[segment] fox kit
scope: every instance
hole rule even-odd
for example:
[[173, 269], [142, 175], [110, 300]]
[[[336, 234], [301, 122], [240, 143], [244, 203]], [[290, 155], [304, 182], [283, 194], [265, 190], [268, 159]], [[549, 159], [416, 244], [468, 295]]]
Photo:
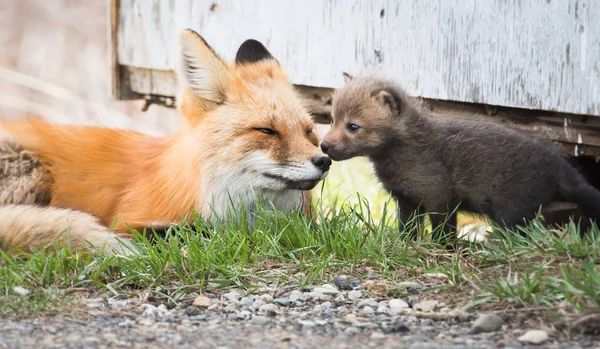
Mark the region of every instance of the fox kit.
[[[178, 70], [178, 108], [189, 124], [171, 136], [158, 138], [131, 131], [95, 127], [56, 125], [34, 120], [2, 123], [2, 128], [10, 133], [17, 144], [35, 152], [51, 175], [50, 206], [69, 208], [63, 212], [53, 207], [61, 224], [65, 223], [63, 216], [76, 210], [98, 218], [94, 222], [103, 224], [103, 229], [80, 230], [71, 223], [70, 237], [79, 243], [89, 239], [93, 243], [106, 240], [109, 233], [105, 227], [116, 221], [114, 229], [117, 233], [128, 233], [128, 226], [142, 227], [188, 220], [194, 209], [206, 219], [225, 218], [243, 205], [249, 212], [256, 211], [256, 200], [285, 212], [303, 209], [306, 215], [310, 204], [308, 192], [326, 177], [332, 161], [319, 149], [319, 141], [313, 130], [313, 123], [279, 63], [262, 44], [249, 39], [240, 46], [233, 64], [224, 63], [197, 33], [187, 29], [181, 34]], [[36, 210], [30, 208], [20, 225], [1, 219], [0, 238], [5, 243], [23, 247], [48, 243], [60, 233], [55, 228], [37, 231], [28, 227], [26, 222], [34, 220]], [[13, 205], [0, 209], [6, 211]]]
[[492, 123], [432, 116], [426, 113], [394, 82], [367, 77], [352, 78], [346, 75], [346, 85], [334, 93], [332, 113], [333, 122], [320, 147], [336, 162], [358, 156], [367, 156], [372, 162], [379, 180], [398, 201], [400, 229], [404, 228], [412, 213], [429, 213], [433, 229], [448, 219], [443, 231], [436, 229], [438, 240], [440, 232], [455, 239], [450, 229], [456, 228], [456, 209], [488, 215], [492, 220], [509, 228], [535, 217], [538, 209], [554, 200], [574, 202], [580, 206], [586, 215], [596, 220], [600, 220], [600, 192], [587, 183], [577, 171], [546, 142]]

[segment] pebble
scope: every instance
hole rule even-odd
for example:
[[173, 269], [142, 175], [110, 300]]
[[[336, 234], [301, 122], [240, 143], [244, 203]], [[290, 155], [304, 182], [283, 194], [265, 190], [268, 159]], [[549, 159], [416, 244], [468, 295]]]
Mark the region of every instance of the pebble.
[[518, 338], [519, 341], [532, 344], [540, 344], [548, 340], [549, 336], [548, 333], [542, 330], [530, 330]]
[[352, 300], [350, 301], [355, 301], [359, 299], [363, 296], [363, 293], [361, 291], [355, 290], [353, 290], [348, 292], [348, 299]]
[[314, 292], [320, 293], [325, 295], [334, 296], [338, 295], [341, 292], [333, 285], [329, 284], [325, 284], [314, 288], [313, 291]]
[[276, 304], [268, 303], [270, 304], [265, 304], [259, 307], [259, 312], [263, 313], [267, 313], [268, 315], [272, 316], [276, 315], [279, 309], [279, 308]]
[[346, 323], [350, 324], [354, 324], [358, 322], [358, 318], [355, 314], [351, 313], [345, 316], [343, 321]]
[[273, 301], [277, 304], [277, 305], [285, 307], [289, 307], [293, 306], [293, 304], [291, 300], [286, 298], [278, 298]]
[[235, 317], [240, 320], [246, 320], [251, 318], [252, 314], [250, 311], [244, 310], [237, 313]]
[[418, 292], [421, 288], [422, 290], [423, 286], [421, 283], [413, 281], [404, 281], [406, 282], [401, 282], [397, 285], [400, 287], [405, 289], [410, 292]]
[[255, 317], [254, 315], [252, 322], [257, 325], [264, 325], [268, 323], [269, 321], [269, 320], [266, 316], [256, 315]]
[[366, 306], [374, 307], [378, 307], [378, 302], [374, 299], [364, 299], [360, 301], [359, 301], [357, 305], [358, 308], [362, 308]]
[[197, 309], [199, 308], [192, 305], [188, 306], [190, 307], [185, 308], [185, 315], [190, 316], [200, 315], [200, 309]]
[[240, 307], [240, 306], [239, 302], [235, 301], [230, 303], [222, 310], [226, 313], [235, 313]]
[[303, 299], [304, 295], [304, 293], [300, 291], [296, 290], [293, 290], [289, 295], [289, 300], [293, 302], [301, 301]]
[[249, 307], [253, 305], [255, 301], [255, 300], [254, 296], [246, 296], [248, 297], [244, 297], [240, 300], [240, 304], [243, 306]]
[[499, 316], [495, 314], [481, 314], [474, 322], [471, 328], [471, 333], [475, 334], [487, 332], [494, 332], [500, 330], [504, 324], [503, 319]]
[[156, 308], [147, 307], [144, 311], [142, 315], [143, 317], [154, 320], [157, 318], [157, 312]]
[[193, 303], [193, 306], [195, 306], [199, 308], [206, 308], [210, 307], [213, 303], [211, 299], [205, 296], [197, 296]]
[[400, 299], [391, 299], [389, 302], [389, 306], [391, 310], [391, 314], [393, 315], [397, 315], [401, 313], [405, 310], [409, 308], [410, 308], [409, 304], [404, 301]]
[[436, 349], [440, 348], [440, 345], [434, 342], [416, 342], [407, 347], [409, 348], [407, 349]]
[[407, 324], [404, 320], [400, 318], [396, 318], [386, 330], [391, 333], [401, 333], [408, 332], [410, 329]]
[[382, 339], [386, 337], [384, 333], [377, 331], [371, 332], [370, 339]]
[[369, 316], [375, 313], [374, 309], [372, 307], [367, 305], [362, 310], [363, 314]]
[[315, 326], [315, 322], [308, 320], [298, 320], [298, 321], [302, 326], [307, 327], [311, 327]]
[[391, 309], [388, 307], [384, 305], [379, 305], [376, 310], [377, 315], [378, 314], [387, 315], [391, 314]]
[[337, 275], [335, 275], [333, 279], [333, 280], [335, 287], [339, 290], [351, 290], [352, 288], [352, 286], [350, 282], [344, 278]]
[[414, 306], [415, 310], [425, 312], [431, 312], [435, 310], [438, 306], [439, 305], [439, 301], [435, 300], [426, 300], [419, 303]]
[[223, 297], [227, 302], [231, 302], [236, 301], [238, 300], [240, 296], [237, 292], [233, 291], [226, 293], [223, 296]]
[[273, 296], [269, 294], [262, 294], [260, 297], [260, 299], [264, 301], [265, 303], [269, 303], [273, 301]]

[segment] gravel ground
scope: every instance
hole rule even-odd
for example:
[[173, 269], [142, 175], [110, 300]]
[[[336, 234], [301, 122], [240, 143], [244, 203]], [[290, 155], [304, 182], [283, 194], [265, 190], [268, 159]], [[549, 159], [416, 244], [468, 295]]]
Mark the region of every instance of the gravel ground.
[[[590, 315], [571, 324], [571, 332], [544, 325], [543, 317], [468, 313], [458, 308], [452, 308], [433, 298], [419, 295], [420, 283], [406, 283], [411, 294], [403, 299], [373, 298], [360, 282], [336, 278], [332, 284], [325, 284], [308, 292], [287, 288], [246, 296], [241, 291], [233, 290], [223, 294], [204, 294], [194, 299], [184, 300], [169, 308], [163, 304], [144, 303], [137, 299], [83, 298], [69, 309], [69, 314], [46, 319], [0, 320], [0, 348], [242, 348], [413, 348], [524, 348], [533, 346], [547, 348], [600, 348], [598, 332], [600, 316]], [[597, 335], [574, 334], [586, 330]]]

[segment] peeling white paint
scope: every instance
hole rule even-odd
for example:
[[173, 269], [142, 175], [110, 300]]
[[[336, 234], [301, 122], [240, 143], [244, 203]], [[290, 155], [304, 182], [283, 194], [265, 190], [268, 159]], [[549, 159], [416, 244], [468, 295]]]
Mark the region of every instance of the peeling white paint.
[[283, 65], [294, 83], [314, 86], [339, 87], [343, 85], [342, 71], [357, 74], [375, 74], [392, 77], [400, 81], [410, 94], [430, 98], [600, 116], [600, 6], [597, 0], [507, 1], [454, 0], [434, 1], [404, 0], [315, 0], [293, 1], [269, 0], [153, 0], [120, 0], [120, 12], [118, 58], [123, 65], [160, 70], [174, 70], [177, 36], [182, 29], [189, 27], [199, 32], [218, 53], [228, 60], [232, 60], [240, 44], [250, 37], [263, 42]]
[[583, 144], [583, 142], [582, 135], [580, 134], [578, 134], [578, 138], [577, 143], [579, 144]]

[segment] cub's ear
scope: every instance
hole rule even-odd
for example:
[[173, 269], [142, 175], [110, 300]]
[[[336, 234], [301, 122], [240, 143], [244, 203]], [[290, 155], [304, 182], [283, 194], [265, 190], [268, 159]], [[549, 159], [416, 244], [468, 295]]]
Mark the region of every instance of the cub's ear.
[[379, 103], [383, 105], [388, 107], [394, 114], [399, 114], [401, 111], [401, 101], [394, 91], [384, 89], [377, 92], [375, 96]]
[[213, 50], [199, 34], [190, 29], [186, 29], [180, 34], [179, 41], [179, 55], [177, 73], [180, 87], [191, 89], [192, 94], [201, 98], [218, 103], [224, 102], [227, 89], [231, 79], [231, 75], [227, 65]]
[[345, 72], [343, 72], [343, 74], [344, 80], [346, 84], [350, 82], [353, 78], [352, 76]]
[[242, 43], [237, 52], [235, 60], [235, 64], [247, 64], [254, 63], [265, 60], [272, 60], [278, 63], [278, 62], [271, 54], [263, 44], [256, 40], [252, 39], [249, 39]]

